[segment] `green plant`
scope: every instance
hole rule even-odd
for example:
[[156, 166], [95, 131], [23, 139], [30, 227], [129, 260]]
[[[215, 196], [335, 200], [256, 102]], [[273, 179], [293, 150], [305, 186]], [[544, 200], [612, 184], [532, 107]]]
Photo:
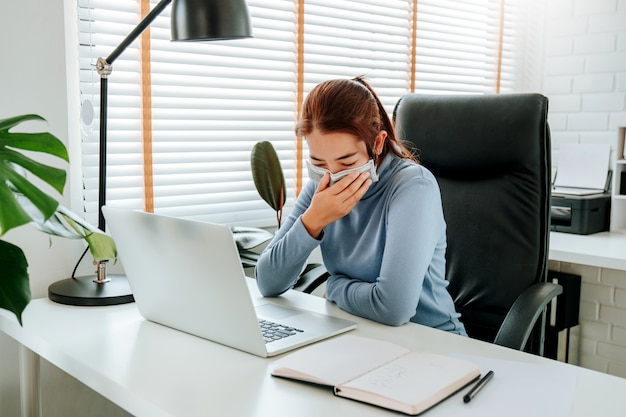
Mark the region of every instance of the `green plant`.
[[[278, 157], [272, 144], [266, 141], [262, 141], [255, 144], [251, 152], [250, 163], [254, 184], [259, 194], [276, 212], [278, 227], [281, 225], [283, 209], [286, 198], [286, 192], [284, 176]], [[232, 227], [231, 230], [238, 249], [241, 260], [244, 267], [254, 267], [260, 254], [253, 249], [272, 239], [273, 234], [263, 229], [251, 227]]]
[[[116, 259], [116, 249], [112, 238], [86, 222], [78, 216], [59, 204], [57, 200], [32, 183], [27, 177], [29, 173], [47, 184], [61, 195], [66, 182], [66, 170], [35, 161], [25, 151], [48, 155], [70, 163], [65, 145], [57, 138], [48, 132], [26, 133], [11, 131], [20, 124], [29, 121], [46, 121], [40, 115], [28, 114], [0, 120], [0, 238], [13, 229], [30, 223], [35, 227], [45, 233], [66, 238], [85, 239], [95, 261], [112, 260]], [[0, 308], [7, 309], [15, 314], [20, 324], [22, 324], [22, 314], [31, 298], [26, 258], [21, 248], [6, 241], [0, 239]]]
[[251, 153], [251, 168], [255, 186], [259, 194], [276, 212], [277, 223], [279, 228], [281, 224], [284, 204], [286, 199], [286, 195], [285, 180], [278, 156], [272, 144], [267, 141], [262, 141], [255, 144]]

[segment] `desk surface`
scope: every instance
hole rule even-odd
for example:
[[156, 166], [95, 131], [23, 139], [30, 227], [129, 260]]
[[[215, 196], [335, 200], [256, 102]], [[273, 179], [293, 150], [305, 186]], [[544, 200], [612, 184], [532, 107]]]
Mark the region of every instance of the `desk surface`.
[[[31, 301], [25, 312], [23, 328], [18, 325], [14, 316], [0, 309], [0, 329], [39, 355], [136, 416], [274, 416], [393, 416], [393, 412], [333, 396], [330, 389], [272, 377], [270, 373], [274, 359], [263, 359], [146, 321], [140, 315], [134, 304], [106, 307], [73, 307], [56, 304], [46, 299]], [[567, 412], [561, 415], [584, 416], [592, 415], [613, 416], [623, 415], [626, 404], [626, 380], [608, 375], [413, 324], [391, 327], [351, 316], [319, 297], [291, 291], [275, 300], [279, 304], [297, 306], [314, 311], [355, 319], [360, 324], [353, 334], [386, 339], [414, 349], [487, 358], [541, 371], [536, 377], [538, 384], [550, 387], [560, 383], [559, 376], [567, 375], [571, 387], [566, 394]], [[463, 406], [461, 392], [428, 412], [429, 417], [457, 414], [467, 416], [472, 409], [480, 416], [502, 415], [502, 408], [494, 411], [487, 392], [475, 401]], [[491, 385], [505, 390], [507, 375], [497, 372]], [[505, 415], [543, 415], [507, 405], [509, 410]], [[537, 403], [526, 391], [515, 394], [525, 404]], [[260, 297], [253, 282], [250, 282], [252, 297]], [[558, 395], [559, 389], [550, 390], [550, 395]], [[508, 375], [510, 382], [520, 375]]]
[[588, 265], [598, 267], [622, 270], [626, 271], [626, 233], [622, 232], [604, 232], [588, 235], [580, 235], [557, 232], [550, 232], [550, 238], [549, 259], [552, 260]]

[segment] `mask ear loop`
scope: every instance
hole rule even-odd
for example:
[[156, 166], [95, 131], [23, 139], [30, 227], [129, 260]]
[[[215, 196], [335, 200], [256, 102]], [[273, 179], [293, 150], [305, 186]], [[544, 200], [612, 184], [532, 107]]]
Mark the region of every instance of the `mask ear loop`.
[[371, 147], [368, 146], [368, 154], [374, 161], [376, 169], [379, 165], [381, 157], [382, 152], [385, 146], [385, 138], [382, 139], [382, 143], [379, 150], [376, 149], [377, 141], [377, 137], [381, 134], [382, 130], [376, 135], [373, 146]]
[[377, 152], [373, 147], [369, 147], [369, 145], [367, 150], [369, 158], [374, 161], [375, 168], [377, 168], [380, 162], [380, 156], [381, 152]]

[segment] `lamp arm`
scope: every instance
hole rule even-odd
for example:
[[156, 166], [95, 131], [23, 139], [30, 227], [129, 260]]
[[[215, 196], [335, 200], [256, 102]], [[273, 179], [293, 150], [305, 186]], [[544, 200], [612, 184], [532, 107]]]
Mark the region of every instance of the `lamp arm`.
[[102, 212], [102, 208], [106, 203], [106, 179], [107, 135], [108, 77], [112, 71], [112, 64], [133, 41], [144, 31], [165, 8], [170, 4], [172, 0], [161, 0], [141, 21], [126, 37], [107, 58], [98, 58], [96, 64], [96, 70], [100, 77], [100, 105], [99, 168], [99, 190], [98, 213], [98, 228], [105, 232], [105, 220]]
[[105, 220], [102, 213], [102, 208], [106, 203], [106, 188], [107, 124], [107, 115], [108, 77], [112, 71], [112, 64], [133, 41], [144, 31], [165, 8], [170, 4], [172, 0], [161, 0], [142, 20], [126, 37], [107, 58], [98, 58], [96, 64], [96, 70], [100, 77], [100, 116], [99, 159], [99, 190], [98, 213], [98, 226], [103, 232], [105, 229]]
[[106, 61], [110, 66], [132, 42], [143, 32], [166, 7], [170, 4], [172, 0], [161, 0], [144, 18], [127, 36], [110, 55], [106, 59]]
[[[99, 163], [98, 206], [98, 228], [104, 232], [105, 230], [105, 220], [103, 215], [102, 208], [106, 203], [106, 182], [107, 160], [107, 109], [108, 103], [107, 99], [108, 93], [108, 78], [101, 75], [100, 82], [100, 109], [99, 132]], [[110, 71], [110, 65], [108, 67]]]

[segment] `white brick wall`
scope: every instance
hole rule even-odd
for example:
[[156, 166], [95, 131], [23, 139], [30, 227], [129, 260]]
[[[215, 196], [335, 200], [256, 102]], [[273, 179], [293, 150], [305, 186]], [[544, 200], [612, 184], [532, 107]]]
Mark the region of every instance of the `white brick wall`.
[[[626, 272], [618, 270], [599, 268], [582, 265], [551, 261], [550, 270], [582, 275], [579, 321], [580, 325], [572, 329], [570, 343], [569, 362], [588, 368], [626, 378]], [[560, 348], [565, 346], [561, 337]], [[560, 358], [564, 358], [564, 353], [560, 351]]]
[[556, 158], [560, 144], [594, 142], [615, 145], [618, 127], [626, 125], [626, 0], [551, 0], [546, 5], [543, 91], [550, 99], [550, 123], [553, 135], [553, 147]]
[[[626, 0], [551, 0], [546, 2], [545, 37], [542, 92], [549, 97], [549, 118], [556, 166], [559, 146], [565, 143], [609, 143], [613, 148], [614, 159], [619, 126], [626, 126]], [[570, 361], [591, 369], [626, 377], [626, 271], [613, 270], [566, 263], [551, 262], [550, 269], [582, 275], [580, 315], [580, 325], [571, 332]]]

